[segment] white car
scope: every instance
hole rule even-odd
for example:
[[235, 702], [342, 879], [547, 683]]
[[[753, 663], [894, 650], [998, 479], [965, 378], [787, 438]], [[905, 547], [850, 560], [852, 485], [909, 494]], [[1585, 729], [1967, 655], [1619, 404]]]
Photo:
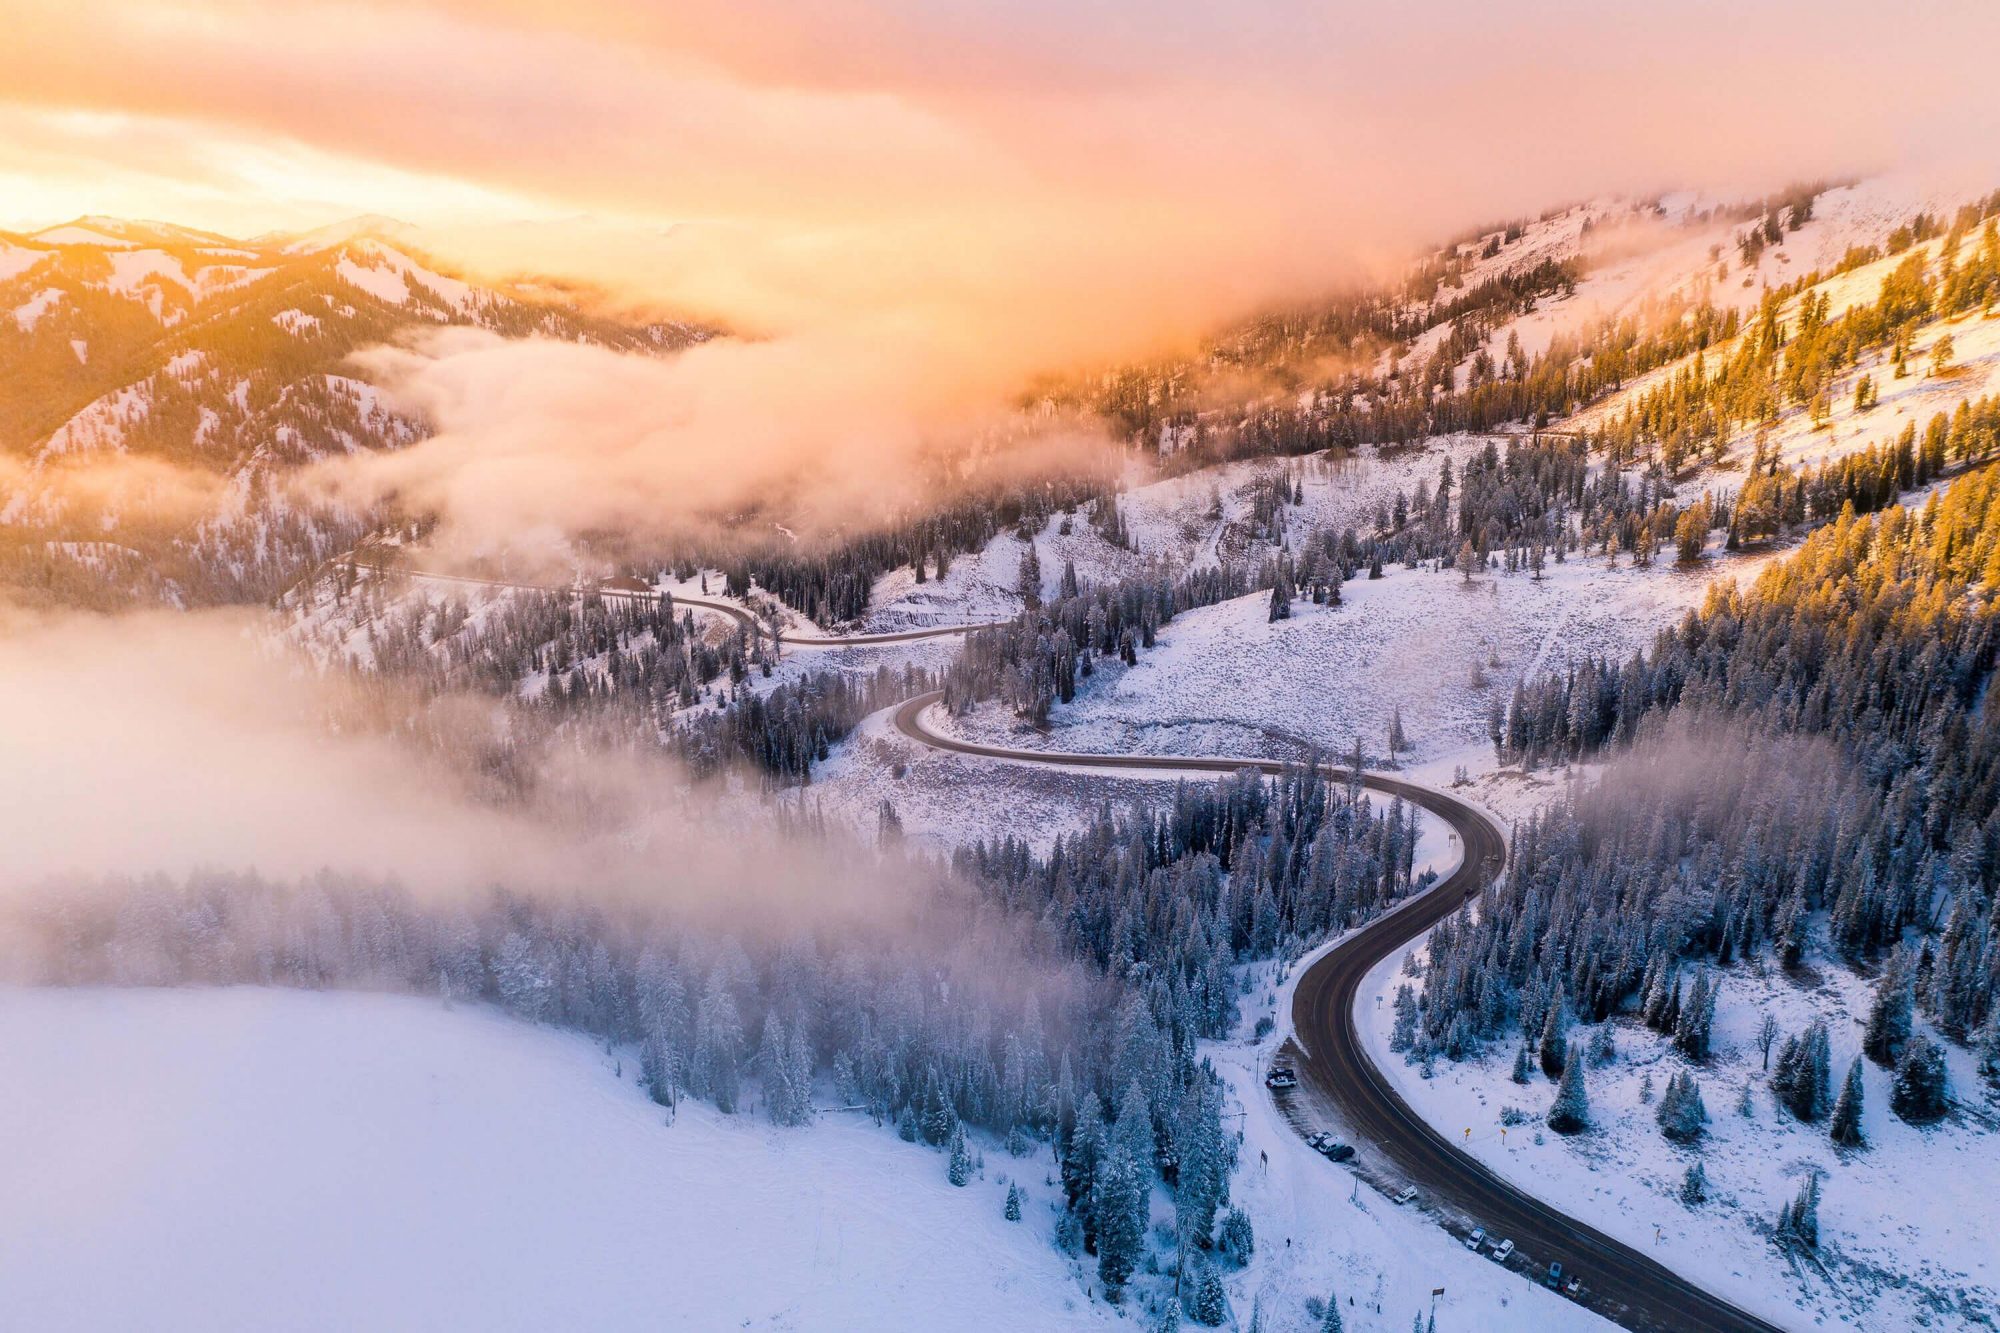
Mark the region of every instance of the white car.
[[1418, 1192], [1415, 1186], [1407, 1186], [1393, 1197], [1393, 1202], [1400, 1206], [1408, 1204], [1416, 1199]]
[[1482, 1227], [1475, 1227], [1465, 1239], [1465, 1244], [1468, 1249], [1476, 1253], [1480, 1251], [1486, 1242], [1486, 1233]]
[[1491, 1252], [1490, 1256], [1495, 1262], [1504, 1263], [1510, 1258], [1515, 1249], [1515, 1243], [1509, 1238], [1498, 1243]]

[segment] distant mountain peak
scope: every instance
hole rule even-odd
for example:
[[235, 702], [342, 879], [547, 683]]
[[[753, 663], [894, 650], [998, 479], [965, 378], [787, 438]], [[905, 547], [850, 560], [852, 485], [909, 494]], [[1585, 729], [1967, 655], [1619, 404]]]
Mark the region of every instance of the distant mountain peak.
[[382, 214], [363, 214], [302, 232], [290, 233], [271, 233], [255, 238], [253, 243], [277, 246], [287, 253], [296, 254], [331, 249], [360, 240], [408, 243], [415, 238], [418, 229], [411, 224]]

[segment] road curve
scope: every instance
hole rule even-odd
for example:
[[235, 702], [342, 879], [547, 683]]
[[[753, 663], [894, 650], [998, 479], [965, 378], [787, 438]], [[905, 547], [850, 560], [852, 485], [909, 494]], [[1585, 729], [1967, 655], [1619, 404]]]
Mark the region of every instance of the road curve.
[[[1431, 889], [1369, 923], [1313, 962], [1299, 977], [1293, 998], [1294, 1042], [1288, 1047], [1302, 1088], [1280, 1098], [1329, 1106], [1401, 1176], [1421, 1186], [1449, 1228], [1462, 1234], [1475, 1224], [1518, 1244], [1510, 1266], [1534, 1279], [1553, 1261], [1583, 1277], [1588, 1308], [1628, 1328], [1649, 1333], [1780, 1333], [1779, 1328], [1712, 1295], [1648, 1256], [1541, 1203], [1463, 1153], [1414, 1112], [1368, 1057], [1355, 1018], [1359, 987], [1370, 970], [1482, 891], [1505, 866], [1505, 836], [1487, 815], [1446, 793], [1382, 774], [1363, 773], [1360, 784], [1372, 791], [1402, 798], [1441, 818], [1456, 832], [1465, 854], [1459, 866]], [[902, 735], [937, 750], [1012, 762], [1101, 769], [1226, 773], [1248, 768], [1275, 775], [1287, 765], [1270, 759], [1117, 755], [1021, 750], [969, 742], [937, 733], [924, 724], [923, 714], [943, 696], [934, 690], [898, 705], [892, 721]], [[1347, 777], [1346, 769], [1327, 770], [1336, 781]]]
[[[343, 557], [329, 562], [379, 574], [518, 591], [580, 593], [590, 591], [609, 600], [655, 599], [662, 594], [649, 587], [608, 582], [591, 587], [581, 586], [563, 587], [417, 569]], [[842, 636], [797, 636], [781, 633], [776, 637], [784, 648], [833, 649], [887, 645], [965, 634], [1005, 622], [980, 622], [964, 625]], [[720, 614], [735, 620], [754, 636], [772, 634], [770, 627], [744, 606], [671, 593], [674, 605]]]
[[[1534, 1278], [1553, 1261], [1584, 1278], [1586, 1306], [1640, 1333], [1782, 1333], [1781, 1329], [1710, 1294], [1639, 1251], [1545, 1205], [1463, 1153], [1413, 1111], [1367, 1055], [1357, 1027], [1356, 1004], [1361, 982], [1375, 966], [1480, 893], [1504, 868], [1505, 836], [1484, 813], [1444, 792], [1382, 774], [1363, 773], [1361, 786], [1413, 803], [1447, 822], [1465, 852], [1458, 867], [1427, 891], [1369, 923], [1315, 960], [1298, 978], [1293, 1001], [1294, 1039], [1286, 1048], [1302, 1082], [1297, 1092], [1277, 1094], [1294, 1127], [1313, 1106], [1330, 1108], [1400, 1176], [1421, 1185], [1447, 1227], [1462, 1234], [1475, 1224], [1517, 1243], [1509, 1266]], [[1248, 768], [1275, 775], [1288, 766], [1272, 759], [1098, 754], [1013, 749], [964, 741], [929, 730], [921, 715], [943, 695], [932, 690], [897, 705], [892, 722], [904, 736], [934, 749], [1002, 761], [1079, 768], [1226, 774]], [[783, 647], [820, 649], [890, 644], [961, 634], [988, 626], [976, 624], [873, 635], [780, 638]], [[330, 562], [431, 580], [528, 591], [586, 591], [377, 565], [348, 556]], [[674, 603], [728, 616], [756, 635], [770, 629], [742, 605], [677, 596]], [[658, 596], [652, 589], [611, 585], [593, 590], [612, 599]], [[1330, 767], [1328, 776], [1344, 780], [1348, 771]]]

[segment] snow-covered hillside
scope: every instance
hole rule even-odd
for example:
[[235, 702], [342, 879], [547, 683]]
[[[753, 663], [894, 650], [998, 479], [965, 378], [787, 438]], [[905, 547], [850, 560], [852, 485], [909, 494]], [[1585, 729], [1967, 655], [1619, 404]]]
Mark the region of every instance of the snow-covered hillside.
[[[369, 221], [304, 237], [265, 237], [243, 242], [155, 224], [91, 218], [26, 236], [0, 236], [0, 522], [22, 540], [9, 562], [29, 566], [6, 580], [37, 587], [86, 574], [57, 554], [71, 542], [115, 535], [145, 552], [169, 601], [263, 599], [360, 534], [355, 517], [309, 513], [283, 491], [292, 469], [331, 456], [405, 446], [422, 434], [422, 424], [385, 406], [373, 387], [356, 378], [350, 355], [423, 327], [468, 326], [507, 336], [543, 336], [637, 352], [666, 352], [707, 335], [691, 325], [603, 319], [569, 300], [497, 286], [474, 286], [418, 254], [410, 229]], [[162, 504], [157, 486], [131, 493], [129, 458], [174, 483], [183, 503]]]
[[[1586, 1081], [1594, 1129], [1572, 1139], [1547, 1131], [1542, 1123], [1555, 1089], [1537, 1068], [1525, 1086], [1511, 1082], [1512, 1049], [1498, 1049], [1471, 1063], [1438, 1062], [1425, 1074], [1390, 1049], [1396, 988], [1409, 981], [1397, 956], [1378, 966], [1361, 988], [1357, 1010], [1374, 1058], [1412, 1107], [1455, 1138], [1467, 1128], [1466, 1149], [1483, 1164], [1562, 1210], [1592, 1219], [1613, 1235], [1773, 1322], [1854, 1329], [1991, 1327], [2000, 1314], [2000, 1255], [1986, 1210], [2000, 1191], [2000, 1134], [1982, 1117], [1919, 1130], [1888, 1111], [1890, 1073], [1863, 1062], [1865, 1150], [1843, 1150], [1829, 1141], [1825, 1126], [1801, 1123], [1774, 1103], [1756, 1033], [1766, 1014], [1786, 1033], [1798, 1033], [1817, 1017], [1832, 1023], [1832, 1069], [1841, 1077], [1858, 1053], [1871, 990], [1864, 978], [1835, 967], [1822, 968], [1808, 987], [1762, 966], [1723, 972], [1712, 1062], [1689, 1067], [1666, 1038], [1629, 1019], [1612, 1020], [1616, 1058], [1590, 1067]], [[1677, 1146], [1653, 1123], [1670, 1074], [1692, 1068], [1701, 1087], [1710, 1122], [1699, 1147]], [[1780, 1211], [1810, 1176], [1822, 1181], [1820, 1252], [1807, 1263], [1773, 1243], [1772, 1231]], [[1680, 1201], [1684, 1173], [1698, 1160], [1707, 1174], [1711, 1198], [1694, 1207]], [[1977, 1087], [1969, 1052], [1949, 1051], [1958, 1086]], [[1596, 1029], [1583, 1026], [1571, 1034], [1588, 1046]]]
[[[408, 998], [238, 989], [155, 991], [10, 991], [0, 996], [0, 1063], [10, 1094], [0, 1102], [0, 1134], [20, 1148], [0, 1171], [0, 1282], [8, 1326], [73, 1329], [591, 1329], [1088, 1328], [1116, 1322], [1086, 1299], [1053, 1247], [1044, 1162], [1029, 1169], [998, 1153], [968, 1189], [950, 1187], [938, 1156], [858, 1117], [830, 1114], [812, 1129], [780, 1131], [692, 1103], [673, 1122], [636, 1087], [636, 1069], [575, 1036], [526, 1026], [491, 1012]], [[1002, 1218], [1007, 1174], [1018, 1174], [1032, 1201], [1020, 1224]]]

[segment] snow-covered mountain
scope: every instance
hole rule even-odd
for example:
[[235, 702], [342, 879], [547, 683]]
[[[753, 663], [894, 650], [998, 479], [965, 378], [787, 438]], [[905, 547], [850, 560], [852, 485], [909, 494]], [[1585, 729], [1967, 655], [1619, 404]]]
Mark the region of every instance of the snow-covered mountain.
[[[205, 600], [265, 596], [300, 564], [337, 540], [325, 516], [298, 515], [274, 498], [272, 484], [284, 469], [339, 453], [397, 447], [417, 438], [422, 427], [388, 409], [347, 364], [351, 354], [417, 326], [451, 325], [593, 343], [626, 351], [670, 351], [708, 335], [690, 324], [609, 320], [551, 296], [468, 282], [420, 253], [413, 228], [369, 217], [300, 235], [267, 235], [244, 241], [156, 223], [85, 217], [27, 235], [0, 233], [0, 545], [10, 568], [31, 567], [29, 583], [59, 577], [49, 565], [73, 565], [72, 542], [111, 540], [136, 552], [183, 597]], [[220, 494], [194, 527], [138, 512], [154, 492], [55, 485], [55, 477], [109, 455], [163, 465], [180, 478], [214, 479]]]

